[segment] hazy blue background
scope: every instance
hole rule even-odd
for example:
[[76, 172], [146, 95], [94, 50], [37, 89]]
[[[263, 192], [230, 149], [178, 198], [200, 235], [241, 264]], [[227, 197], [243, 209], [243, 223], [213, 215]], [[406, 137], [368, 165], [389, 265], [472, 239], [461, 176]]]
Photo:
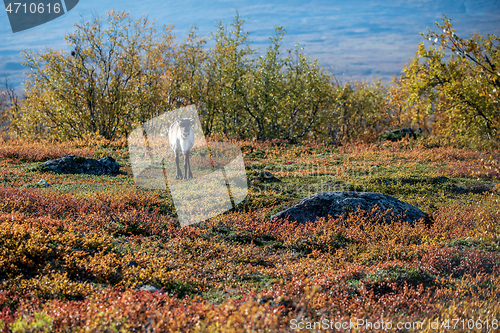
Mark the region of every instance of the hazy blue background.
[[0, 75], [7, 74], [11, 83], [20, 84], [24, 78], [20, 52], [24, 50], [40, 50], [45, 47], [69, 50], [62, 37], [74, 29], [73, 23], [89, 20], [95, 13], [104, 17], [110, 9], [129, 11], [134, 20], [145, 14], [160, 24], [174, 25], [174, 33], [182, 40], [191, 25], [198, 25], [200, 34], [207, 35], [215, 30], [215, 24], [220, 19], [229, 24], [238, 9], [242, 18], [246, 19], [245, 28], [251, 34], [252, 46], [263, 50], [267, 47], [268, 37], [272, 36], [276, 25], [282, 25], [288, 32], [284, 40], [284, 48], [293, 48], [296, 42], [302, 44], [306, 53], [319, 60], [320, 64], [333, 73], [342, 81], [357, 80], [370, 80], [377, 77], [389, 83], [394, 74], [400, 73], [404, 63], [414, 56], [419, 41], [424, 40], [418, 32], [426, 32], [426, 28], [435, 28], [435, 21], [441, 22], [444, 13], [451, 19], [459, 36], [466, 37], [475, 32], [500, 35], [500, 1], [476, 1], [454, 0], [432, 1], [324, 1], [275, 1], [271, 3], [262, 0], [242, 1], [192, 1], [150, 0], [139, 3], [138, 1], [80, 0], [79, 4], [67, 14], [43, 25], [13, 34], [6, 13], [0, 15]]

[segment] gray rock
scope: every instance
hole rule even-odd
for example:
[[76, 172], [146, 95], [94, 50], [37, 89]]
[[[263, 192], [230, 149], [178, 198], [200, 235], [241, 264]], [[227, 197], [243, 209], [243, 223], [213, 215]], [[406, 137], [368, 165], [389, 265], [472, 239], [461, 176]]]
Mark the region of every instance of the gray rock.
[[39, 184], [43, 186], [49, 186], [49, 187], [51, 186], [48, 182], [43, 179], [41, 180], [36, 184]]
[[260, 180], [266, 183], [271, 182], [280, 182], [280, 180], [271, 173], [267, 171], [263, 171], [259, 173], [258, 178]]
[[249, 176], [250, 183], [253, 185], [259, 185], [278, 182], [282, 181], [276, 177], [271, 173], [268, 171], [262, 170], [264, 171], [256, 172], [252, 172]]
[[303, 224], [309, 221], [314, 221], [321, 217], [338, 217], [343, 215], [350, 211], [355, 211], [358, 209], [365, 211], [371, 211], [376, 204], [380, 212], [384, 212], [390, 209], [390, 213], [385, 216], [386, 222], [391, 221], [391, 214], [398, 215], [402, 213], [406, 215], [404, 220], [412, 223], [423, 218], [424, 222], [429, 222], [428, 218], [421, 210], [414, 206], [390, 196], [378, 193], [364, 192], [340, 191], [331, 191], [314, 194], [303, 199], [295, 205], [272, 216], [271, 219], [283, 218]]
[[19, 188], [47, 188], [51, 186], [52, 185], [45, 185], [41, 183], [26, 183], [28, 184], [24, 184]]
[[141, 287], [137, 288], [137, 290], [144, 291], [148, 291], [152, 293], [157, 292], [163, 293], [164, 292], [160, 289], [162, 288], [157, 288], [156, 286], [150, 285], [146, 284], [148, 285], [142, 285]]
[[59, 173], [79, 173], [97, 175], [101, 175], [106, 174], [111, 175], [119, 173], [119, 164], [111, 157], [105, 157], [97, 160], [84, 158], [76, 155], [70, 155], [62, 158], [50, 160], [43, 163], [37, 167], [38, 170], [47, 171], [51, 171]]

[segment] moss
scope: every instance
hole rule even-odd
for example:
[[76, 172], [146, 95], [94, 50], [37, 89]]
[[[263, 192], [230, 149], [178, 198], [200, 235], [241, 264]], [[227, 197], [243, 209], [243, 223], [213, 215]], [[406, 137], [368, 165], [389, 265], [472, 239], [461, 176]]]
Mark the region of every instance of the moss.
[[283, 243], [279, 241], [273, 236], [269, 234], [255, 234], [248, 231], [235, 229], [236, 228], [229, 228], [222, 226], [217, 226], [209, 229], [205, 234], [205, 238], [217, 241], [221, 240], [228, 243], [243, 244], [253, 244], [259, 246], [266, 246], [270, 247], [274, 249], [284, 248]]
[[73, 160], [77, 163], [84, 163], [86, 160], [86, 158], [85, 158], [77, 155], [73, 157]]
[[26, 171], [31, 172], [51, 172], [53, 171], [49, 169], [42, 163], [38, 163], [34, 165], [30, 165], [25, 168]]
[[391, 281], [396, 282], [401, 285], [405, 283], [416, 286], [422, 284], [426, 286], [434, 284], [435, 277], [428, 272], [420, 269], [408, 267], [394, 266], [385, 269], [380, 270], [374, 273], [367, 274], [365, 281], [381, 282], [387, 279]]
[[198, 294], [198, 289], [196, 284], [183, 282], [181, 281], [170, 281], [163, 285], [163, 289], [168, 293], [177, 295], [178, 298], [182, 298], [185, 296], [192, 296]]
[[52, 327], [53, 319], [45, 313], [41, 312], [36, 312], [32, 320], [27, 319], [25, 316], [19, 317], [10, 327], [13, 333], [14, 332], [52, 332]]

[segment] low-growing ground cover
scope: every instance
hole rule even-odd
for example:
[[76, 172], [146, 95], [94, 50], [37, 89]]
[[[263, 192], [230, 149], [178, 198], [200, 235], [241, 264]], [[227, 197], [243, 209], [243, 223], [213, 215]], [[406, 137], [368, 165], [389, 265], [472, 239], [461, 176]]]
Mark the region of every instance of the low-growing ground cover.
[[[403, 141], [394, 143], [352, 144], [338, 147], [319, 144], [284, 144], [277, 142], [238, 142], [244, 154], [249, 184], [249, 195], [236, 209], [197, 225], [180, 228], [169, 192], [141, 189], [134, 185], [125, 143], [27, 144], [23, 142], [3, 142], [0, 146], [0, 327], [2, 331], [30, 332], [128, 332], [157, 331], [200, 332], [289, 331], [295, 328], [336, 331], [335, 323], [359, 322], [358, 330], [363, 331], [367, 322], [383, 322], [394, 331], [412, 331], [411, 325], [396, 330], [397, 323], [412, 323], [416, 331], [434, 331], [430, 325], [437, 321], [458, 331], [470, 331], [470, 320], [483, 323], [482, 330], [491, 331], [500, 318], [500, 189], [499, 150], [479, 151], [448, 148], [426, 148], [417, 141]], [[353, 190], [385, 193], [417, 206], [430, 216], [432, 224], [418, 223], [412, 226], [397, 220], [389, 224], [380, 224], [381, 212], [356, 212], [342, 219], [323, 219], [317, 222], [299, 225], [285, 221], [270, 221], [269, 216], [309, 194], [327, 190]], [[122, 172], [116, 176], [62, 175], [41, 172], [34, 168], [38, 162], [70, 154], [94, 158], [110, 155], [120, 163]], [[261, 171], [272, 173], [280, 181], [267, 181]], [[51, 187], [33, 186], [43, 178]], [[145, 287], [159, 292], [144, 291]], [[426, 323], [415, 327], [417, 321]]]

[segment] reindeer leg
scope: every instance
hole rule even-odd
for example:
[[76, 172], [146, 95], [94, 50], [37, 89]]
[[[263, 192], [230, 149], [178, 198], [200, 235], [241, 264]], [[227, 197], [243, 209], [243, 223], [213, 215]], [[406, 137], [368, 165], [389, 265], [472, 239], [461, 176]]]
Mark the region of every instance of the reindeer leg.
[[188, 173], [189, 157], [189, 152], [185, 152], [184, 157], [184, 178], [182, 179], [188, 179]]
[[179, 152], [177, 151], [175, 151], [175, 156], [176, 168], [176, 172], [175, 179], [182, 179], [183, 175], [179, 165]]
[[190, 156], [190, 151], [188, 151], [186, 155], [187, 157], [188, 173], [188, 179], [194, 178], [193, 177], [193, 175], [192, 175], [189, 154]]

